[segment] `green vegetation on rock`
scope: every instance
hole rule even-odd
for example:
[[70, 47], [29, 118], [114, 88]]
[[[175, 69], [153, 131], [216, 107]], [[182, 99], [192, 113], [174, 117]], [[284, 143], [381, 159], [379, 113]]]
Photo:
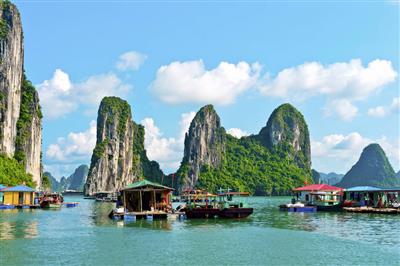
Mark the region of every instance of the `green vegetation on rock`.
[[[262, 144], [271, 149], [271, 150], [279, 146], [289, 146], [293, 147], [297, 146], [298, 150], [291, 149], [291, 154], [296, 159], [296, 163], [301, 167], [310, 167], [311, 163], [310, 141], [308, 127], [302, 114], [294, 107], [290, 104], [286, 103], [281, 105], [273, 111], [269, 118], [266, 126], [262, 128], [258, 136]], [[283, 147], [289, 151], [290, 149]]]
[[16, 147], [15, 154], [14, 156], [16, 160], [25, 164], [25, 152], [24, 147], [29, 140], [30, 134], [32, 134], [31, 130], [33, 119], [35, 115], [40, 119], [42, 119], [42, 114], [40, 106], [37, 92], [35, 88], [29, 80], [27, 80], [25, 75], [23, 75], [23, 78], [21, 90], [21, 96], [20, 113], [19, 118], [17, 122], [17, 134], [15, 143]]
[[31, 175], [26, 173], [23, 165], [13, 158], [11, 158], [3, 154], [0, 154], [0, 184], [7, 186], [14, 186], [24, 184], [32, 188], [36, 186], [35, 182], [33, 180]]
[[131, 117], [131, 110], [130, 106], [127, 101], [121, 99], [117, 97], [104, 97], [101, 103], [101, 106], [99, 110], [99, 117], [107, 117], [106, 124], [114, 123], [113, 122], [118, 120], [118, 126], [117, 131], [121, 139], [125, 133], [128, 119]]
[[237, 139], [227, 134], [226, 139], [226, 152], [223, 158], [221, 167], [217, 169], [205, 166], [201, 170], [198, 187], [206, 189], [215, 193], [220, 188], [230, 188], [235, 190], [246, 191], [258, 195], [284, 195], [289, 193], [291, 189], [297, 186], [302, 186], [306, 182], [311, 183], [311, 172], [307, 169], [299, 168], [295, 163], [293, 159], [289, 157], [285, 151], [278, 151], [272, 152], [260, 143], [256, 138], [252, 137]]
[[[0, 40], [4, 40], [7, 37], [9, 29], [9, 26], [6, 19], [2, 18], [0, 18]], [[11, 2], [7, 0], [0, 0], [0, 9], [2, 9], [3, 13], [9, 10], [11, 5]]]
[[41, 179], [42, 185], [41, 183], [42, 188], [46, 191], [52, 191], [52, 183], [49, 176], [45, 174], [42, 175], [42, 181]]
[[363, 150], [361, 155], [359, 159], [355, 165], [347, 172], [343, 178], [336, 186], [347, 188], [355, 186], [373, 186], [385, 188], [388, 187], [400, 187], [400, 179], [396, 177], [396, 174], [391, 165], [384, 151], [379, 144], [370, 144]]

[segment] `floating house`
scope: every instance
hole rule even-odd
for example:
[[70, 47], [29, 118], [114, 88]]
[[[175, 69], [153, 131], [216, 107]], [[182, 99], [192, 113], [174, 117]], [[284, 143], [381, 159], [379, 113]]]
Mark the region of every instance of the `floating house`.
[[7, 188], [0, 189], [0, 193], [3, 193], [3, 198], [2, 205], [6, 205], [18, 207], [27, 207], [32, 206], [34, 205], [35, 191], [35, 190], [29, 187], [22, 185], [18, 185], [20, 186], [9, 187], [5, 187]]
[[167, 218], [167, 212], [172, 208], [171, 201], [171, 193], [174, 189], [147, 180], [143, 180], [131, 184], [120, 190], [121, 196], [122, 205], [124, 209], [124, 216], [132, 216], [136, 218]]
[[316, 206], [318, 211], [341, 210], [341, 201], [343, 193], [343, 188], [333, 186], [325, 184], [314, 184], [310, 185], [301, 187], [293, 189], [298, 202], [299, 201], [307, 206]]
[[347, 207], [365, 207], [384, 208], [398, 208], [400, 205], [400, 188], [381, 188], [369, 186], [358, 186], [345, 189], [344, 198], [344, 205]]

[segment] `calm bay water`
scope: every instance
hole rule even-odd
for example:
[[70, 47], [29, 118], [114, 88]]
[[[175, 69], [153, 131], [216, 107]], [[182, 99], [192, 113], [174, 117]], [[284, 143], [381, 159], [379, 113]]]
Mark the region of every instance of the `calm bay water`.
[[98, 203], [78, 197], [65, 197], [66, 201], [80, 201], [79, 207], [56, 210], [12, 210], [0, 211], [0, 265], [62, 265], [66, 264], [81, 265], [125, 265], [151, 264], [174, 265], [236, 265], [240, 264], [253, 265], [303, 265], [307, 264], [342, 265], [400, 265], [400, 216], [338, 213], [323, 213], [307, 214], [280, 212], [276, 206], [291, 199], [287, 197], [253, 197], [246, 199], [255, 209], [255, 213], [249, 218], [241, 220], [222, 220], [218, 219], [202, 220], [149, 221], [141, 220], [127, 224], [122, 221], [112, 221], [107, 216], [113, 205], [108, 203]]

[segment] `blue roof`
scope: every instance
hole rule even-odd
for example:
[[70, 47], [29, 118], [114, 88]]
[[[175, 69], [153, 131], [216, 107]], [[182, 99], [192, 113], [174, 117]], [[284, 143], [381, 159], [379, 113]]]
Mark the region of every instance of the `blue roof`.
[[355, 186], [357, 187], [352, 187], [344, 190], [347, 192], [353, 192], [370, 191], [381, 191], [384, 189], [380, 188], [371, 186]]
[[35, 190], [29, 187], [23, 185], [19, 185], [17, 186], [4, 188], [0, 190], [0, 192], [35, 192]]
[[5, 188], [7, 187], [1, 184], [0, 185], [0, 190]]

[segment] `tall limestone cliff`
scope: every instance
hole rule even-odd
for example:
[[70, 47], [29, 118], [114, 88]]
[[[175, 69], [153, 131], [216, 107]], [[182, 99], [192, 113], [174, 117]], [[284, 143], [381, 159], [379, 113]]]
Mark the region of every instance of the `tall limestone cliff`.
[[174, 187], [179, 191], [188, 188], [202, 188], [215, 192], [221, 187], [250, 192], [259, 195], [272, 194], [277, 195], [289, 193], [293, 187], [300, 186], [307, 182], [312, 183], [311, 171], [310, 146], [309, 133], [303, 117], [293, 106], [285, 104], [275, 110], [268, 121], [267, 126], [258, 134], [238, 139], [226, 133], [214, 108], [210, 104], [204, 107], [197, 113], [190, 126], [185, 138], [184, 156], [180, 167], [175, 175]]
[[337, 186], [345, 188], [356, 186], [374, 186], [383, 188], [390, 187], [400, 187], [400, 179], [396, 177], [396, 174], [391, 165], [384, 151], [379, 144], [370, 144], [363, 150], [359, 159], [355, 165], [347, 172], [343, 178], [337, 185]]
[[[97, 142], [92, 157], [89, 172], [84, 189], [85, 195], [92, 195], [97, 192], [102, 191], [115, 191], [143, 177], [154, 180], [161, 177], [162, 173], [157, 163], [148, 160], [144, 147], [144, 130], [143, 126], [136, 124], [132, 120], [131, 108], [127, 102], [117, 97], [104, 97], [99, 108], [97, 122]], [[152, 176], [147, 176], [147, 174], [152, 174]]]
[[15, 146], [15, 141], [17, 134], [17, 123], [20, 111], [21, 89], [23, 74], [23, 58], [24, 58], [22, 25], [19, 12], [15, 6], [5, 1], [0, 1], [0, 8], [0, 89], [1, 93], [0, 100], [0, 151], [10, 156], [14, 156]]
[[39, 187], [41, 183], [41, 171], [42, 173], [41, 158], [42, 128], [41, 125], [42, 115], [37, 92], [30, 82], [26, 79], [24, 74], [23, 78], [21, 103], [20, 108], [20, 115], [17, 124], [17, 134], [15, 146], [15, 152], [14, 157], [25, 166], [25, 171], [33, 176], [33, 181], [37, 183], [37, 187]]
[[182, 169], [179, 182], [181, 188], [193, 188], [196, 184], [202, 167], [206, 165], [215, 168], [219, 167], [221, 164], [223, 154], [225, 151], [225, 129], [221, 127], [220, 119], [212, 105], [207, 105], [200, 109], [195, 116], [190, 125], [188, 133], [186, 133], [185, 138], [184, 155], [182, 163]]
[[278, 148], [289, 149], [289, 151], [294, 157], [299, 167], [311, 167], [311, 154], [310, 141], [308, 127], [302, 114], [290, 104], [286, 103], [275, 109], [269, 118], [266, 126], [260, 131], [258, 136], [261, 142], [267, 147], [271, 149]]
[[1, 1], [0, 14], [0, 122], [0, 152], [16, 159], [23, 167], [28, 174], [31, 174], [37, 188], [41, 186], [41, 144], [42, 132], [41, 123], [42, 115], [39, 103], [39, 98], [37, 92], [33, 86], [26, 78], [24, 74], [23, 63], [24, 52], [23, 45], [23, 34], [21, 21], [19, 13], [16, 7], [8, 1]]

